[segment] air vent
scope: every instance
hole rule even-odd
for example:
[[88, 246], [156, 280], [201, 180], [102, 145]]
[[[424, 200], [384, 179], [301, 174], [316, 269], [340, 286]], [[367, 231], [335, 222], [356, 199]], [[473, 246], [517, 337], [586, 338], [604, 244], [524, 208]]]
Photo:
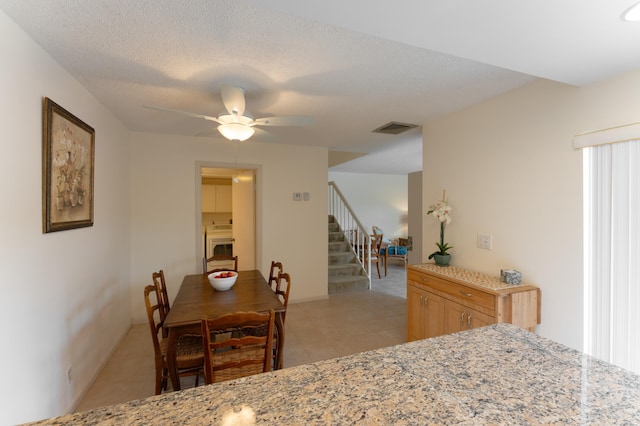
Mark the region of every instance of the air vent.
[[404, 132], [418, 126], [414, 124], [403, 123], [399, 122], [390, 122], [372, 131], [375, 133], [392, 134], [396, 135]]

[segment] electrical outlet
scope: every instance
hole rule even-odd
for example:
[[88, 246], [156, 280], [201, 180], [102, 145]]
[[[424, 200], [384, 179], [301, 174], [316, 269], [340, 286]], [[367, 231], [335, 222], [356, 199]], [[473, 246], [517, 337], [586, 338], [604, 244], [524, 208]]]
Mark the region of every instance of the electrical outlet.
[[477, 247], [483, 249], [487, 250], [491, 250], [492, 248], [492, 236], [490, 235], [484, 235], [478, 234], [477, 237]]
[[70, 384], [72, 381], [72, 368], [70, 365], [67, 370], [67, 384]]
[[302, 199], [302, 193], [298, 192], [294, 192], [293, 195], [293, 200], [296, 201], [301, 201]]

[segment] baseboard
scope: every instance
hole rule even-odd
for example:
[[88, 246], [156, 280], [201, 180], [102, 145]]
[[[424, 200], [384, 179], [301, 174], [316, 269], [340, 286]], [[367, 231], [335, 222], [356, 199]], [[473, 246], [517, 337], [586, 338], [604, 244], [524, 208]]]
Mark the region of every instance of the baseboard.
[[329, 298], [329, 294], [321, 296], [308, 298], [306, 298], [298, 299], [289, 301], [289, 304], [293, 304], [316, 301], [325, 300]]

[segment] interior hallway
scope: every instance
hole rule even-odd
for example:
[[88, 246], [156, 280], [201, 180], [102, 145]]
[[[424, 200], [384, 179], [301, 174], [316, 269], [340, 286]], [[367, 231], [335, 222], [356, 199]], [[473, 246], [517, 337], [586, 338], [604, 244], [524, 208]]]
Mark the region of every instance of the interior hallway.
[[[388, 276], [378, 280], [377, 275], [372, 278], [373, 290], [332, 295], [327, 300], [290, 304], [287, 312], [284, 358], [284, 368], [302, 364], [347, 355], [354, 353], [406, 342], [406, 272], [400, 260], [394, 259], [389, 262]], [[154, 395], [154, 369], [153, 352], [148, 323], [133, 325], [77, 408], [80, 411], [146, 397]], [[186, 388], [194, 385], [192, 377], [182, 378], [182, 386]], [[292, 291], [295, 291], [296, 279], [292, 276]], [[143, 303], [142, 288], [139, 301]]]

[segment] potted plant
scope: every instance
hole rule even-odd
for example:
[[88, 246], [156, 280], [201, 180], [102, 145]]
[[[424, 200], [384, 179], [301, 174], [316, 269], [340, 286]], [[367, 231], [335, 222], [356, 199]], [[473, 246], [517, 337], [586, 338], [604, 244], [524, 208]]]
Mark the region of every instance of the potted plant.
[[452, 208], [446, 204], [444, 191], [443, 194], [443, 200], [437, 202], [429, 207], [427, 214], [431, 214], [440, 221], [440, 241], [436, 243], [438, 250], [432, 253], [428, 257], [428, 259], [434, 259], [437, 265], [444, 266], [448, 266], [451, 258], [451, 256], [448, 252], [451, 248], [454, 248], [444, 241], [445, 226], [451, 222], [450, 212], [452, 211]]

